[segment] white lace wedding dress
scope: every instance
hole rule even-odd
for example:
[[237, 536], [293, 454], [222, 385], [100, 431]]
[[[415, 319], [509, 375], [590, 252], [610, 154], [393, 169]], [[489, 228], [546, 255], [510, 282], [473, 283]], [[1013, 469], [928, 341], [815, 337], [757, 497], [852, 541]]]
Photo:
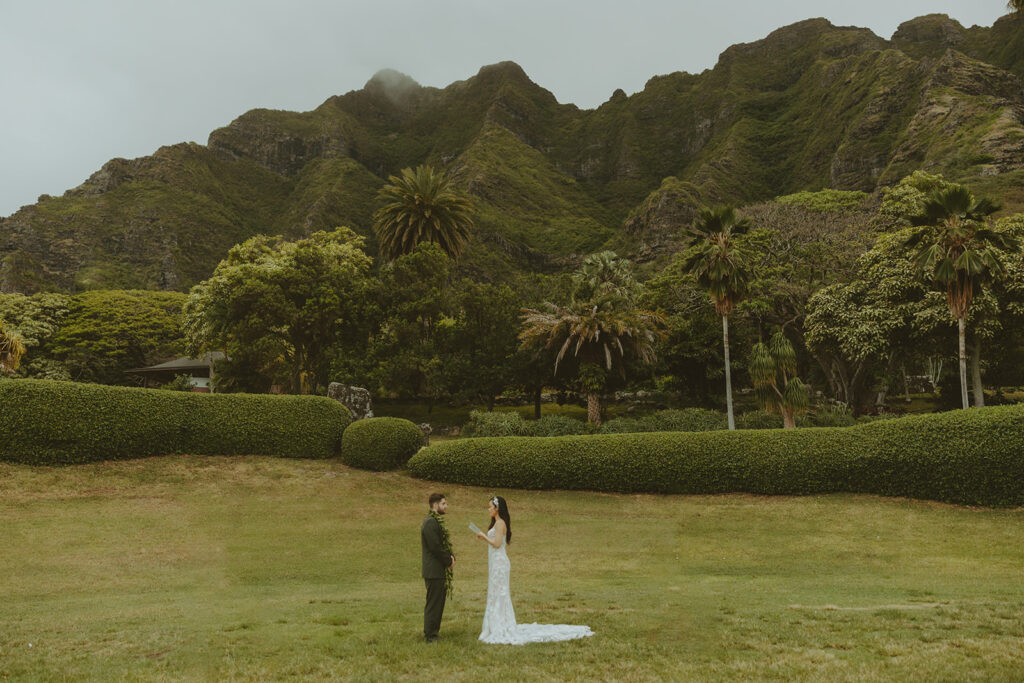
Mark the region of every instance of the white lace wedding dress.
[[[488, 558], [489, 570], [487, 602], [482, 628], [479, 640], [491, 644], [509, 644], [516, 645], [539, 642], [550, 642], [576, 639], [594, 635], [589, 626], [542, 624], [517, 624], [510, 594], [510, 564], [503, 539], [500, 547], [496, 548], [492, 545], [488, 544]], [[493, 527], [486, 533], [492, 539], [495, 531]]]

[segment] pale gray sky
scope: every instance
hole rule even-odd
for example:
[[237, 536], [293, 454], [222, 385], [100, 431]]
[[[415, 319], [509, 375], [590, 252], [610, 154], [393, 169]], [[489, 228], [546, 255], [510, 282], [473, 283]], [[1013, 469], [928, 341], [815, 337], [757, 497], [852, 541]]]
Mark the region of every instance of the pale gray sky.
[[256, 107], [307, 111], [331, 96], [360, 88], [380, 68], [395, 68], [425, 85], [441, 87], [474, 75], [481, 66], [505, 60], [517, 61], [534, 81], [559, 98], [587, 109], [600, 105], [617, 87], [634, 94], [653, 75], [682, 71], [697, 73], [714, 65], [719, 54], [731, 44], [759, 40], [776, 28], [807, 18], [824, 16], [834, 24], [866, 27], [888, 39], [901, 21], [932, 12], [945, 12], [965, 25], [990, 25], [1006, 11], [1004, 0], [782, 0], [777, 2], [666, 0], [293, 0], [32, 0], [0, 0], [0, 216], [7, 216], [43, 193], [58, 195], [82, 182], [110, 158], [147, 156], [162, 145], [186, 141], [206, 142], [209, 132]]

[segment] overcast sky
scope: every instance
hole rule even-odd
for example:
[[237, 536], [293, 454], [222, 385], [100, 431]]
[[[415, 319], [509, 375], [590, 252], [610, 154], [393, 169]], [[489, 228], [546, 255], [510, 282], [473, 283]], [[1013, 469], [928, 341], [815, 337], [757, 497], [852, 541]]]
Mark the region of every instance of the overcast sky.
[[7, 216], [44, 193], [58, 195], [82, 182], [110, 158], [147, 156], [161, 146], [189, 140], [205, 144], [210, 131], [257, 107], [303, 111], [313, 109], [328, 97], [360, 88], [380, 68], [394, 68], [429, 86], [441, 87], [474, 75], [481, 66], [505, 60], [517, 61], [535, 82], [554, 93], [558, 100], [590, 109], [600, 105], [617, 87], [634, 94], [653, 75], [682, 71], [694, 73], [713, 67], [719, 54], [731, 44], [761, 39], [774, 29], [807, 18], [824, 16], [834, 24], [863, 26], [888, 39], [902, 21], [928, 13], [945, 12], [965, 25], [990, 25], [1006, 11], [1004, 0], [784, 0], [780, 1], [726, 0], [373, 0], [162, 0], [35, 0], [28, 2], [0, 1], [0, 216]]

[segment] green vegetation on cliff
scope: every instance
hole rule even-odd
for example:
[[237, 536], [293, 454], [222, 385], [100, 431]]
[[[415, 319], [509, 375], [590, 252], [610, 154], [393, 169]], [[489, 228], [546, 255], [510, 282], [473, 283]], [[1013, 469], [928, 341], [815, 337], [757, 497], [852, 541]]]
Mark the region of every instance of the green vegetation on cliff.
[[1024, 207], [1020, 173], [1024, 172], [1024, 88], [1024, 36], [1019, 18], [1005, 17], [990, 27], [965, 28], [942, 14], [905, 21], [889, 42], [866, 29], [833, 26], [824, 19], [810, 19], [776, 30], [760, 41], [728, 47], [714, 68], [699, 74], [674, 73], [652, 77], [642, 91], [629, 96], [619, 90], [594, 111], [560, 103], [511, 61], [484, 67], [474, 76], [441, 89], [427, 88], [396, 72], [381, 71], [360, 90], [332, 97], [311, 112], [253, 110], [211, 134], [207, 146], [181, 143], [136, 160], [113, 159], [79, 187], [58, 198], [47, 197], [0, 221], [0, 291], [21, 292], [127, 287], [184, 290], [208, 276], [230, 247], [260, 233], [295, 238], [347, 224], [374, 243], [370, 227], [376, 192], [388, 175], [425, 162], [448, 172], [474, 200], [479, 226], [460, 268], [488, 279], [507, 279], [519, 271], [570, 268], [581, 254], [607, 245], [645, 260], [678, 248], [677, 234], [699, 203], [751, 204], [801, 192], [828, 189], [873, 193], [918, 169], [939, 173], [1001, 199], [1009, 212]]

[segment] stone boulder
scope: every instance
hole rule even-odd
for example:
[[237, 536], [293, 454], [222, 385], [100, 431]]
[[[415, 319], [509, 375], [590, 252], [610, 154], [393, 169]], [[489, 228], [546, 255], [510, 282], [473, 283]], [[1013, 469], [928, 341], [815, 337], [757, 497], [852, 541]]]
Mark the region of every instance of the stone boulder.
[[333, 381], [328, 387], [328, 397], [338, 401], [348, 408], [356, 420], [373, 417], [371, 393], [364, 388], [341, 384]]

